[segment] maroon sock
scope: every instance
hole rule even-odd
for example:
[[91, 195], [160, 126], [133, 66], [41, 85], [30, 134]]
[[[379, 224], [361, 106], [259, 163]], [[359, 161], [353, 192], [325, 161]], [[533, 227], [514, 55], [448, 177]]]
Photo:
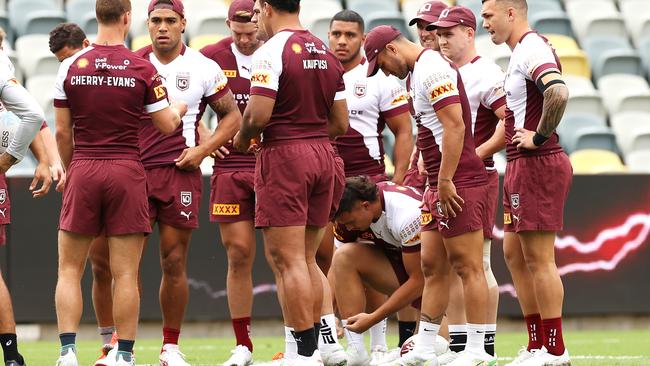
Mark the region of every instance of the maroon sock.
[[531, 314], [524, 317], [527, 327], [529, 343], [528, 344], [527, 350], [530, 351], [534, 349], [541, 349], [544, 343], [543, 338], [544, 334], [542, 320], [540, 314]]
[[234, 332], [236, 337], [236, 341], [237, 345], [241, 345], [246, 346], [252, 353], [253, 347], [252, 342], [250, 338], [250, 331], [251, 317], [243, 317], [245, 318], [232, 319], [232, 324]]
[[163, 345], [168, 344], [173, 344], [177, 346], [180, 333], [180, 330], [175, 329], [171, 328], [163, 328]]
[[544, 335], [545, 335], [544, 341], [544, 345], [550, 354], [557, 356], [562, 355], [565, 351], [565, 347], [563, 339], [562, 330], [562, 318], [554, 318], [552, 319], [545, 319], [541, 322], [543, 322]]

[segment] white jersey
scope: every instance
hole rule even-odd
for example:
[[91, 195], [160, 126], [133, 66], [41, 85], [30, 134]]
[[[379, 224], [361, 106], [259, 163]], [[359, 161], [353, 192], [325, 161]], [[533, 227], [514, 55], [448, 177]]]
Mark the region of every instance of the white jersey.
[[513, 50], [508, 68], [504, 85], [507, 106], [505, 122], [508, 160], [527, 156], [552, 154], [563, 150], [558, 143], [558, 136], [554, 133], [548, 141], [537, 149], [533, 150], [517, 150], [515, 145], [511, 142], [515, 132], [515, 128], [524, 128], [531, 131], [536, 131], [541, 118], [544, 98], [536, 83], [541, 76], [551, 72], [561, 73], [561, 65], [553, 49], [545, 38], [532, 31], [523, 35]]
[[369, 175], [369, 176], [385, 175], [384, 154], [382, 135], [386, 123], [384, 119], [409, 112], [407, 91], [401, 86], [396, 78], [380, 72], [373, 77], [367, 78], [368, 64], [364, 58], [360, 64], [343, 75], [345, 86], [346, 99], [349, 112], [349, 127], [345, 135], [339, 136], [336, 140], [338, 151], [345, 164], [345, 176]]
[[[491, 138], [499, 121], [494, 112], [506, 104], [503, 87], [505, 75], [501, 68], [491, 60], [478, 56], [470, 62], [464, 65], [458, 69], [461, 75], [466, 92], [471, 111], [472, 125], [472, 133], [474, 137], [475, 146], [479, 146]], [[494, 160], [490, 157], [483, 161], [488, 170], [494, 170]]]
[[386, 249], [410, 251], [419, 250], [420, 243], [421, 205], [422, 196], [416, 189], [397, 185], [391, 182], [383, 182], [378, 184], [380, 198], [382, 206], [382, 215], [370, 225], [369, 232], [350, 231], [338, 224], [335, 228], [335, 240], [338, 247], [346, 242], [358, 242], [386, 246]]

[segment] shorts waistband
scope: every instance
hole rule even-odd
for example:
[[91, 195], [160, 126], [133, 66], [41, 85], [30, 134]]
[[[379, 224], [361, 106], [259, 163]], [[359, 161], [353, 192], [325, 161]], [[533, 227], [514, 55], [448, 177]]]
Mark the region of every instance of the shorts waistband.
[[323, 144], [330, 144], [330, 139], [326, 137], [318, 137], [320, 138], [299, 139], [283, 140], [279, 140], [267, 142], [262, 141], [261, 145], [262, 148], [288, 145], [295, 145], [304, 144], [308, 145]]

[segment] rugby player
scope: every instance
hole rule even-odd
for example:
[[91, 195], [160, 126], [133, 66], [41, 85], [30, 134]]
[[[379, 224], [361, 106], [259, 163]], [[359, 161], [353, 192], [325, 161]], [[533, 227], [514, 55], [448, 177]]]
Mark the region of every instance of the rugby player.
[[415, 365], [427, 362], [437, 364], [434, 346], [448, 303], [450, 266], [462, 278], [466, 306], [468, 335], [467, 346], [454, 362], [458, 365], [478, 364], [495, 365], [497, 359], [484, 352], [484, 337], [488, 291], [482, 264], [483, 242], [483, 218], [487, 201], [487, 173], [480, 159], [476, 154], [471, 132], [471, 114], [462, 79], [456, 69], [436, 51], [426, 49], [409, 41], [394, 27], [381, 26], [372, 30], [368, 35], [364, 46], [370, 63], [369, 76], [380, 70], [403, 79], [411, 73], [410, 80], [418, 132], [417, 145], [422, 154], [429, 181], [429, 189], [424, 193], [422, 216], [421, 250], [422, 266], [425, 278], [420, 324], [413, 351], [395, 361], [394, 365]]
[[[93, 239], [89, 252], [93, 279], [92, 288], [92, 300], [99, 331], [102, 341], [101, 353], [94, 366], [104, 366], [111, 361], [106, 359], [108, 352], [114, 347], [117, 340], [114, 336], [115, 330], [112, 313], [112, 277], [109, 264], [108, 245], [105, 236], [101, 235]], [[90, 45], [85, 33], [76, 23], [61, 23], [49, 33], [49, 49], [61, 63], [64, 60]], [[54, 157], [60, 159], [58, 151]], [[54, 147], [56, 151], [56, 141]]]
[[[140, 131], [140, 148], [142, 162], [146, 171], [149, 200], [149, 215], [152, 228], [157, 221], [160, 233], [160, 252], [162, 275], [159, 296], [163, 319], [163, 341], [159, 364], [165, 366], [184, 366], [188, 365], [179, 349], [178, 342], [189, 294], [186, 270], [188, 252], [192, 230], [198, 228], [199, 206], [202, 188], [201, 162], [214, 151], [225, 144], [235, 135], [241, 122], [241, 116], [227, 82], [227, 78], [218, 64], [183, 44], [182, 38], [186, 25], [184, 4], [179, 0], [153, 0], [149, 2], [147, 24], [152, 43], [135, 53], [151, 62], [164, 80], [170, 99], [184, 101], [189, 109], [182, 119], [182, 124], [170, 135], [164, 135], [147, 118]], [[214, 133], [199, 144], [197, 127], [207, 104], [217, 115], [219, 123]]]
[[[242, 153], [234, 149], [231, 143], [217, 151], [211, 180], [210, 211], [210, 221], [218, 223], [222, 242], [225, 248], [228, 259], [227, 288], [228, 303], [237, 345], [232, 351], [232, 356], [222, 365], [233, 366], [244, 366], [252, 363], [253, 344], [250, 337], [253, 296], [252, 270], [256, 252], [254, 217], [255, 213], [255, 198], [254, 185], [255, 155], [248, 153]], [[218, 63], [228, 78], [228, 83], [242, 115], [248, 103], [251, 83], [252, 55], [264, 43], [257, 39], [257, 25], [252, 22], [254, 0], [235, 0], [230, 6], [226, 23], [232, 34], [213, 45], [208, 45], [201, 50], [202, 54]]]
[[[476, 18], [470, 9], [462, 6], [455, 6], [444, 10], [437, 21], [427, 27], [431, 30], [436, 30], [441, 53], [451, 60], [458, 69], [462, 78], [471, 110], [472, 128], [477, 155], [482, 159], [488, 172], [488, 203], [485, 214], [483, 263], [489, 288], [489, 300], [485, 340], [485, 351], [494, 356], [494, 342], [496, 334], [496, 325], [499, 289], [490, 265], [491, 241], [499, 193], [499, 176], [494, 166], [492, 155], [505, 147], [503, 120], [505, 116], [505, 96], [503, 90], [504, 74], [500, 67], [490, 60], [481, 57], [477, 54], [474, 44], [476, 25]], [[450, 347], [453, 352], [463, 351], [466, 341], [466, 323], [462, 284], [459, 277], [452, 273], [450, 300], [447, 313], [451, 343]]]
[[58, 366], [78, 366], [75, 340], [82, 309], [82, 299], [80, 282], [92, 239], [103, 232], [108, 238], [111, 272], [114, 279], [114, 294], [113, 313], [117, 332], [119, 336], [116, 357], [116, 366], [135, 365], [135, 359], [132, 354], [139, 314], [138, 268], [144, 242], [144, 234], [152, 231], [148, 221], [146, 175], [140, 160], [138, 141], [141, 113], [145, 111], [150, 114], [153, 122], [163, 133], [174, 133], [188, 107], [182, 102], [177, 102], [170, 108], [162, 78], [149, 62], [135, 55], [123, 45], [131, 24], [131, 8], [129, 0], [98, 0], [95, 5], [99, 31], [95, 43], [63, 61], [58, 73], [55, 88], [56, 139], [63, 164], [68, 173], [68, 180], [64, 189], [59, 232], [59, 268], [55, 299], [61, 349], [61, 355], [57, 361]]
[[[354, 11], [345, 10], [336, 14], [330, 22], [329, 45], [343, 66], [350, 122], [350, 126], [346, 134], [338, 137], [335, 144], [344, 163], [346, 177], [369, 175], [374, 182], [387, 181], [384, 161], [383, 130], [387, 126], [395, 136], [394, 159], [395, 172], [392, 180], [399, 184], [403, 183], [413, 146], [412, 128], [408, 105], [408, 94], [395, 78], [380, 74], [370, 78], [366, 76], [368, 64], [361, 52], [364, 39], [365, 24], [362, 17]], [[376, 323], [370, 330], [371, 336], [372, 363], [385, 362], [388, 351], [385, 334], [386, 320]], [[409, 334], [405, 337], [400, 337], [401, 342], [410, 337], [415, 330], [418, 313], [404, 314], [400, 318], [400, 335]], [[386, 296], [368, 288], [367, 304], [370, 311], [377, 309], [386, 300]], [[333, 231], [328, 230], [319, 248], [319, 255], [326, 249], [333, 250]], [[336, 338], [321, 334], [321, 354], [326, 358], [327, 351], [329, 342], [337, 342]], [[335, 329], [335, 321], [334, 314], [325, 314], [321, 320], [322, 328]], [[405, 327], [411, 330], [410, 334], [404, 331]], [[405, 315], [411, 315], [412, 319], [408, 319]]]
[[[52, 181], [50, 170], [49, 161], [43, 139], [43, 134], [38, 132], [44, 123], [44, 118], [42, 109], [34, 99], [17, 81], [14, 74], [14, 66], [4, 52], [0, 52], [0, 85], [3, 91], [0, 100], [0, 117], [10, 119], [15, 119], [19, 125], [14, 140], [8, 142], [7, 150], [0, 156], [0, 226], [0, 246], [4, 246], [6, 242], [5, 226], [11, 222], [10, 211], [10, 204], [5, 173], [11, 166], [24, 157], [28, 145], [38, 162], [33, 181], [29, 187], [35, 197], [41, 197], [48, 193]], [[25, 366], [25, 361], [18, 350], [15, 321], [11, 298], [3, 277], [0, 272], [0, 342], [3, 352], [4, 366]], [[0, 28], [0, 45], [4, 39], [5, 33]], [[37, 182], [42, 180], [42, 187], [37, 189]], [[8, 111], [13, 112], [16, 116], [7, 115]]]
[[511, 364], [536, 365], [570, 365], [569, 354], [565, 347], [562, 332], [563, 285], [555, 263], [554, 248], [556, 232], [562, 230], [564, 206], [572, 180], [572, 168], [568, 158], [559, 144], [555, 131], [560, 122], [568, 100], [568, 89], [563, 81], [559, 59], [546, 39], [530, 29], [527, 17], [527, 0], [483, 0], [482, 14], [484, 27], [495, 44], [506, 43], [512, 51], [504, 86], [507, 106], [505, 124], [507, 168], [504, 180], [503, 202], [504, 208], [504, 253], [528, 328], [529, 342]]
[[315, 254], [323, 236], [324, 228], [333, 214], [322, 207], [335, 208], [340, 197], [334, 197], [337, 192], [342, 192], [342, 182], [337, 177], [337, 165], [330, 139], [346, 132], [349, 123], [344, 91], [343, 69], [340, 63], [323, 42], [302, 27], [299, 20], [300, 0], [256, 0], [253, 21], [258, 23], [260, 38], [269, 40], [253, 55], [253, 74], [251, 80], [251, 98], [245, 112], [241, 130], [235, 138], [235, 147], [242, 151], [248, 151], [252, 140], [263, 132], [262, 148], [257, 157], [255, 182], [256, 198], [256, 226], [263, 229], [267, 257], [275, 275], [286, 326], [293, 329], [293, 337], [297, 344], [297, 354], [285, 359], [285, 364], [320, 365], [322, 360], [317, 348], [318, 329], [320, 322], [324, 276], [316, 264]]

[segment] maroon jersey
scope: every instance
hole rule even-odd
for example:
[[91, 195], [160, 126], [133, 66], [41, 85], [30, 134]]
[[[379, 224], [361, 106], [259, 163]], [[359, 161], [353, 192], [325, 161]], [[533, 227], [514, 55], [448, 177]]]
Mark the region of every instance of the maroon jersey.
[[[242, 115], [248, 103], [250, 92], [250, 85], [252, 62], [252, 56], [247, 56], [238, 51], [231, 37], [227, 37], [215, 44], [204, 47], [200, 52], [205, 56], [214, 61], [219, 65], [228, 79], [228, 83]], [[230, 141], [226, 147], [231, 153], [223, 159], [216, 158], [213, 170], [215, 173], [235, 171], [254, 171], [256, 158], [253, 154], [242, 153], [235, 149]]]
[[263, 142], [274, 142], [292, 140], [303, 140], [317, 138], [328, 138], [327, 127], [329, 112], [335, 100], [345, 100], [343, 75], [344, 71], [339, 61], [321, 40], [306, 30], [285, 30], [275, 35], [253, 54], [253, 71], [251, 81], [251, 95], [259, 95], [275, 99], [275, 104], [271, 119], [266, 126], [263, 133]]
[[217, 64], [200, 53], [183, 45], [180, 55], [171, 62], [163, 65], [155, 55], [151, 46], [144, 47], [135, 53], [150, 61], [156, 68], [163, 79], [172, 100], [184, 101], [187, 105], [188, 109], [177, 129], [171, 135], [164, 135], [157, 130], [147, 114], [143, 115], [142, 128], [140, 132], [140, 146], [143, 164], [146, 169], [173, 165], [184, 149], [198, 145], [199, 140], [198, 127], [199, 123], [207, 104], [215, 101], [226, 95], [229, 90], [226, 77]]
[[107, 46], [94, 44], [62, 62], [60, 67], [55, 87], [54, 106], [60, 108], [70, 108], [74, 132], [74, 150], [73, 159], [119, 159], [140, 160], [139, 137], [140, 119], [143, 112], [152, 113], [168, 107], [167, 92], [157, 71], [153, 65], [121, 45]]

